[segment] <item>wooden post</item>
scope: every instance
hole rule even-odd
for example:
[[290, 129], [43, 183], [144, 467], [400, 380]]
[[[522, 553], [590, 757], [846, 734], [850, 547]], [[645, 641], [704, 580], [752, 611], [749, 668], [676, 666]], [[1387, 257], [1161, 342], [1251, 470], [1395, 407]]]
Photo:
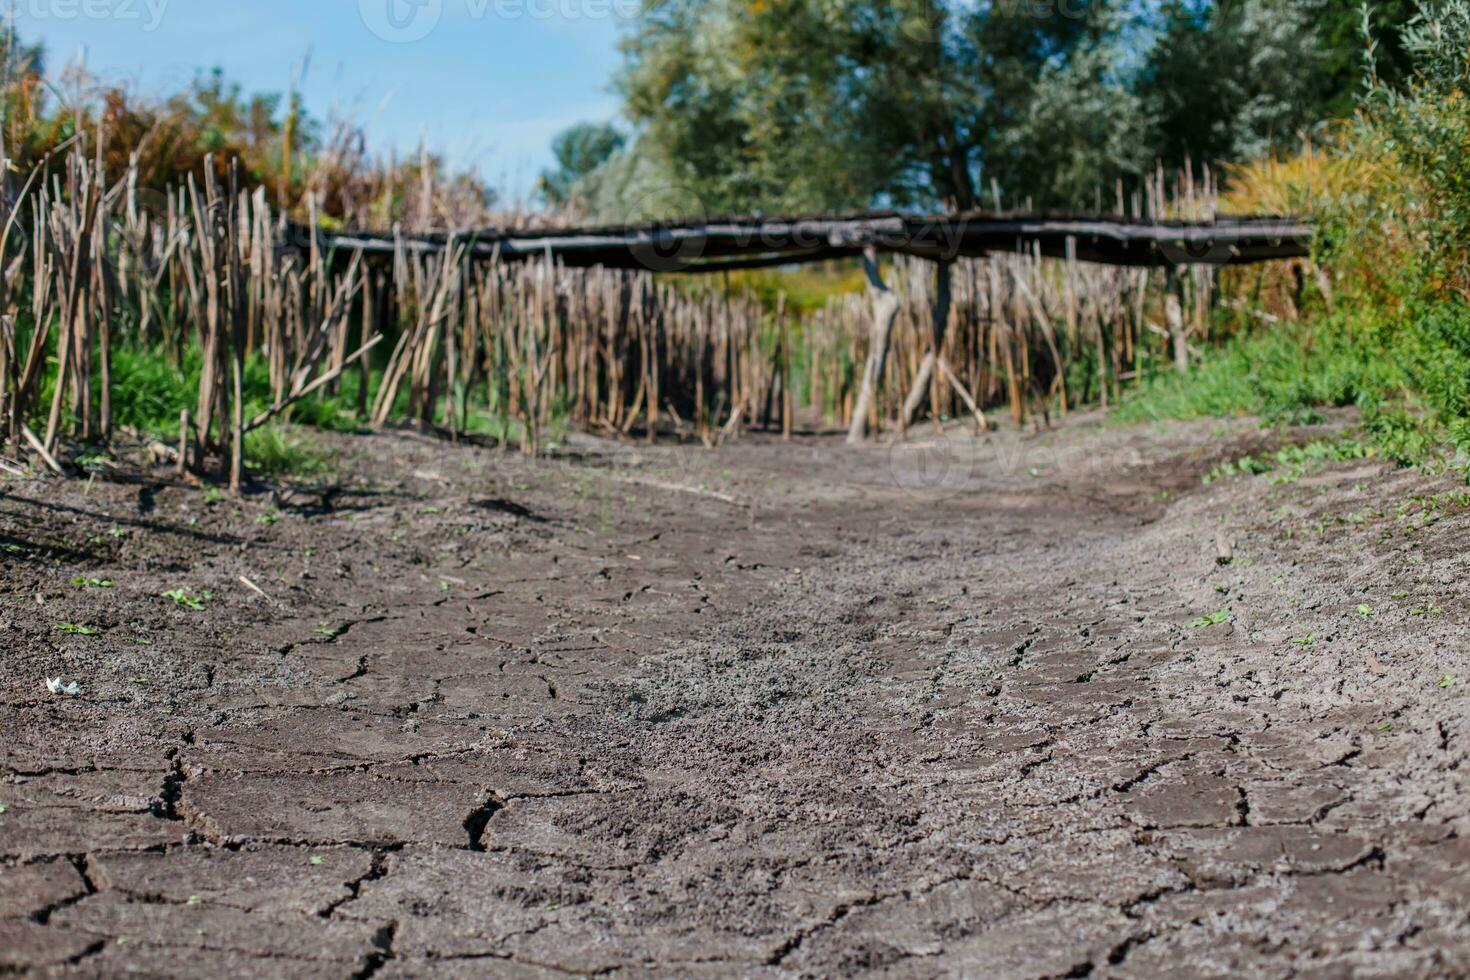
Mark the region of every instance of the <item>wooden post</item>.
[[1165, 298], [1165, 310], [1168, 328], [1172, 343], [1174, 363], [1177, 371], [1185, 374], [1188, 370], [1188, 352], [1182, 307], [1177, 293], [1178, 278], [1171, 268], [1166, 281]]
[[789, 321], [785, 314], [783, 292], [778, 305], [778, 325], [780, 330], [781, 358], [782, 428], [782, 441], [790, 441], [792, 435], [794, 400], [791, 384], [791, 334]]
[[239, 492], [243, 486], [244, 395], [245, 347], [247, 339], [247, 304], [244, 296], [245, 280], [238, 239], [243, 225], [243, 200], [238, 193], [238, 160], [232, 163], [230, 174], [230, 195], [225, 204], [224, 242], [227, 252], [226, 274], [229, 308], [228, 336], [231, 385], [229, 401], [230, 409], [230, 449], [228, 474], [230, 491]]
[[1014, 264], [1007, 258], [1004, 268], [1011, 281], [1009, 292], [1012, 300], [1008, 316], [1003, 315], [1004, 307], [999, 291], [999, 274], [993, 276], [991, 282], [991, 304], [997, 315], [997, 329], [999, 353], [1005, 374], [1008, 399], [1013, 423], [1019, 429], [1025, 422], [1024, 401], [1020, 384], [1018, 380], [1016, 362], [1017, 308], [1015, 297], [1018, 290], [1015, 280]]
[[187, 409], [182, 409], [180, 413], [178, 446], [177, 451], [177, 471], [180, 476], [184, 475], [189, 469], [190, 450], [192, 441], [192, 431], [190, 425], [189, 413]]
[[869, 413], [874, 407], [877, 392], [881, 383], [891, 329], [899, 311], [900, 301], [882, 280], [876, 249], [869, 245], [863, 252], [864, 270], [868, 278], [872, 312], [869, 349], [857, 402], [854, 407], [847, 437], [848, 445], [858, 445], [866, 438]]
[[947, 260], [937, 260], [935, 272], [935, 291], [932, 312], [930, 349], [921, 360], [917, 374], [902, 408], [901, 423], [905, 426], [910, 425], [927, 395], [930, 402], [931, 413], [937, 425], [939, 419], [938, 386], [934, 384], [936, 367], [942, 353], [952, 301], [951, 262]]
[[[1078, 297], [1077, 284], [1078, 274], [1076, 252], [1077, 242], [1075, 236], [1068, 236], [1066, 240], [1066, 262], [1065, 285], [1067, 342], [1069, 356], [1074, 356], [1078, 350]], [[1058, 358], [1057, 368], [1060, 385], [1060, 414], [1065, 417], [1069, 410], [1065, 367]]]

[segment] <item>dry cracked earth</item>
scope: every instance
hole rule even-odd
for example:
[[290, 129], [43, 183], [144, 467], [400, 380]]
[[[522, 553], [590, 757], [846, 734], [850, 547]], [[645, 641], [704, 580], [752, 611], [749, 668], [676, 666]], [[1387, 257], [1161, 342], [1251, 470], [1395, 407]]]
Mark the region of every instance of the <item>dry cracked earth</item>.
[[[230, 498], [166, 480], [12, 481], [0, 487], [4, 649], [0, 691], [0, 970], [40, 976], [442, 977], [467, 976], [1463, 976], [1470, 971], [1470, 876], [1465, 578], [1470, 505], [1462, 483], [1365, 459], [1297, 472], [1201, 482], [1217, 463], [1277, 437], [1245, 422], [1129, 429], [1076, 419], [1045, 435], [914, 434], [906, 448], [848, 450], [832, 439], [750, 440], [718, 451], [583, 441], [541, 462], [397, 432], [341, 441], [342, 486]], [[1217, 530], [1233, 545], [1233, 563], [1217, 564]], [[80, 692], [48, 692], [57, 674]]]

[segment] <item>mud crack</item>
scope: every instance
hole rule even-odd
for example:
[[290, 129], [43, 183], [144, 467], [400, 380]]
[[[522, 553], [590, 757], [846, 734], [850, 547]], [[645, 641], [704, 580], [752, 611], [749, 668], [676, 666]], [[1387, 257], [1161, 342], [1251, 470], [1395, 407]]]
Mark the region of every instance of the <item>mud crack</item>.
[[353, 980], [367, 980], [377, 974], [385, 964], [395, 958], [394, 943], [399, 923], [395, 920], [378, 929], [372, 940], [373, 950], [368, 956], [363, 968], [353, 974]]
[[462, 823], [468, 838], [467, 850], [481, 852], [486, 850], [483, 839], [486, 828], [493, 815], [505, 806], [504, 800], [493, 793], [486, 798], [485, 802], [470, 812]]

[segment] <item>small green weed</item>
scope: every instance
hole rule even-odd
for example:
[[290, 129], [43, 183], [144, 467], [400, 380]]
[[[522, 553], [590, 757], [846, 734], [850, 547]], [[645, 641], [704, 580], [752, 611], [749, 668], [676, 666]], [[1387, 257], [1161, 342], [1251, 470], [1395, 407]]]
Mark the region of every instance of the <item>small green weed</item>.
[[197, 596], [193, 595], [181, 588], [176, 588], [161, 593], [162, 597], [170, 599], [177, 604], [196, 611], [203, 610], [205, 602], [212, 598], [211, 592], [203, 591]]
[[1215, 625], [1218, 625], [1229, 621], [1231, 615], [1228, 610], [1219, 610], [1217, 611], [1200, 617], [1190, 622], [1189, 626], [1196, 629], [1205, 628]]

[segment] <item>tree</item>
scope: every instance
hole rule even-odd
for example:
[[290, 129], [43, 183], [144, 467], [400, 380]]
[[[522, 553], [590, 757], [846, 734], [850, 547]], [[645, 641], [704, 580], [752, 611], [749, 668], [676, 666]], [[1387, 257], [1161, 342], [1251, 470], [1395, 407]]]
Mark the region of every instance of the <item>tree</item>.
[[1154, 127], [1152, 147], [1160, 158], [1174, 163], [1188, 157], [1207, 161], [1247, 159], [1295, 142], [1300, 132], [1322, 121], [1318, 81], [1325, 66], [1325, 52], [1313, 25], [1313, 9], [1297, 0], [1239, 0], [1206, 4], [1173, 0], [1165, 6], [1165, 23], [1139, 84]]
[[[855, 88], [876, 59], [862, 50], [883, 32], [865, 28], [848, 16], [850, 4], [839, 0], [840, 12], [806, 0], [787, 0], [745, 5], [736, 0], [672, 0], [650, 6], [624, 45], [627, 66], [620, 80], [630, 117], [644, 128], [644, 137], [677, 164], [671, 177], [700, 199], [707, 211], [838, 207], [867, 200], [881, 187], [892, 188], [903, 161], [862, 148], [872, 132], [889, 126], [890, 114], [869, 113], [862, 119], [849, 110], [864, 107], [865, 94]], [[892, 132], [877, 143], [892, 147], [904, 137]]]
[[581, 211], [600, 224], [638, 224], [660, 219], [705, 217], [710, 214], [703, 199], [688, 188], [677, 176], [681, 169], [662, 149], [646, 138], [639, 138], [571, 185], [568, 196]]
[[[625, 66], [618, 82], [641, 139], [668, 161], [667, 178], [704, 201], [706, 211], [805, 210], [875, 205], [973, 208], [994, 181], [1010, 203], [1029, 198], [1036, 206], [1093, 206], [1098, 190], [1148, 170], [1154, 161], [1233, 161], [1296, 145], [1299, 134], [1351, 109], [1362, 89], [1365, 50], [1361, 10], [1349, 0], [650, 0], [624, 45]], [[1416, 0], [1376, 0], [1368, 17], [1380, 35], [1379, 70], [1396, 79], [1408, 69], [1394, 29], [1406, 20]]]
[[[1364, 6], [1339, 0], [1171, 0], [1162, 6], [1158, 38], [1137, 85], [1155, 127], [1149, 144], [1160, 158], [1174, 163], [1187, 155], [1206, 160], [1240, 160], [1295, 146], [1299, 137], [1329, 120], [1351, 115], [1364, 91], [1367, 77]], [[1399, 35], [1418, 5], [1412, 0], [1378, 0], [1366, 6], [1368, 24], [1376, 43], [1375, 68], [1383, 81], [1398, 82], [1412, 70]]]
[[[1404, 46], [1404, 30], [1420, 7], [1414, 0], [1375, 0], [1367, 5], [1332, 2], [1323, 2], [1313, 16], [1324, 53], [1321, 68], [1324, 110], [1331, 117], [1346, 117], [1352, 114], [1365, 90], [1367, 76], [1365, 60], [1368, 39], [1363, 34], [1366, 25], [1374, 45], [1373, 70], [1379, 81], [1389, 85], [1400, 85], [1413, 74], [1412, 57]], [[1364, 9], [1368, 12], [1365, 26]]]
[[561, 132], [553, 139], [552, 152], [557, 164], [557, 170], [542, 172], [541, 189], [548, 202], [554, 205], [564, 205], [570, 202], [575, 184], [602, 165], [623, 148], [626, 138], [610, 123], [580, 123]]
[[1135, 178], [1152, 164], [1154, 158], [1148, 145], [1149, 127], [1144, 104], [1117, 67], [1123, 60], [1112, 30], [1078, 44], [1065, 62], [1043, 64], [1035, 76], [1015, 79], [1011, 96], [997, 103], [1020, 106], [1020, 110], [993, 113], [986, 123], [989, 136], [982, 144], [985, 173], [1014, 198], [1025, 197], [1038, 206], [1090, 208], [1119, 177]]
[[919, 0], [668, 0], [648, 6], [624, 47], [626, 63], [620, 82], [630, 118], [677, 166], [679, 177], [715, 211], [842, 209], [880, 204], [967, 209], [980, 205], [985, 185], [995, 180], [1012, 201], [1028, 195], [1040, 206], [1068, 204], [1121, 174], [1136, 174], [1149, 159], [1138, 137], [1138, 103], [1129, 90], [1118, 44], [1130, 27], [1128, 0], [1046, 5], [1008, 0], [975, 3]]

